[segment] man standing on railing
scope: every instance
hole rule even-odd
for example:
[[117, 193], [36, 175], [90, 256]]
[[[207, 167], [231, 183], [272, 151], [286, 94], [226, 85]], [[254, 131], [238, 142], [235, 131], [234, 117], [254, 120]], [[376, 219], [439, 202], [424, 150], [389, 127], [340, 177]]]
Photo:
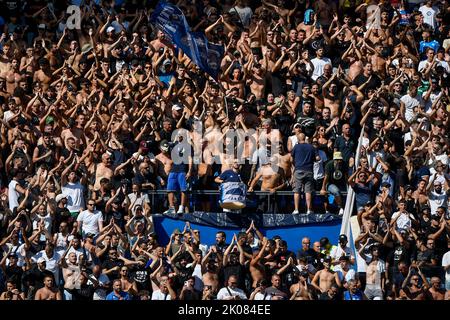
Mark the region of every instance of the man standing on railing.
[[341, 192], [346, 190], [346, 186], [348, 169], [347, 164], [343, 161], [343, 157], [341, 152], [337, 151], [338, 152], [334, 152], [333, 161], [328, 162], [325, 167], [325, 177], [323, 180], [322, 190], [320, 191], [321, 195], [326, 195], [327, 191], [333, 195], [336, 203], [339, 208], [339, 215], [343, 215], [344, 212], [343, 207], [343, 203], [341, 195]]
[[310, 143], [306, 143], [305, 138], [305, 134], [301, 133], [298, 137], [298, 144], [295, 145], [292, 151], [292, 155], [295, 169], [294, 174], [294, 209], [293, 214], [299, 214], [300, 189], [304, 189], [306, 201], [307, 214], [313, 213], [312, 208], [312, 193], [314, 188], [313, 169], [315, 161], [319, 161], [320, 157], [317, 152], [317, 151]]
[[193, 149], [192, 145], [187, 140], [187, 136], [186, 132], [181, 130], [177, 133], [175, 142], [171, 153], [171, 157], [173, 161], [173, 164], [168, 177], [167, 189], [168, 193], [169, 209], [164, 213], [175, 213], [175, 197], [174, 192], [181, 191], [181, 199], [177, 214], [189, 213], [188, 201], [188, 185], [193, 169], [193, 160], [192, 162]]

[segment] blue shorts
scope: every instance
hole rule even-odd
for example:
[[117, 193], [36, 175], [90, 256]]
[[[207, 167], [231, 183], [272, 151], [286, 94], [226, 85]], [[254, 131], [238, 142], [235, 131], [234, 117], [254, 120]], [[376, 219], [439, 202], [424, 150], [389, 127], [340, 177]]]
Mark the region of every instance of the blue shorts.
[[186, 192], [187, 188], [186, 173], [182, 172], [177, 173], [171, 172], [170, 172], [168, 176], [167, 189], [167, 191], [177, 191]]

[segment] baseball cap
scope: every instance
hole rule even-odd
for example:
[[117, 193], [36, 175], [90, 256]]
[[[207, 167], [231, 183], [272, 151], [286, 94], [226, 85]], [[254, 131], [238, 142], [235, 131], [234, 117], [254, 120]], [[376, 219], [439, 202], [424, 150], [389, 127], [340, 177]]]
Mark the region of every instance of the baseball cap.
[[142, 150], [145, 153], [149, 151], [148, 145], [146, 141], [141, 141], [139, 146]]
[[169, 142], [166, 140], [162, 140], [160, 144], [160, 149], [165, 152], [167, 152], [169, 149]]
[[324, 262], [331, 262], [332, 260], [332, 259], [330, 255], [326, 255], [324, 258]]
[[442, 182], [438, 180], [435, 180], [433, 184], [436, 186], [437, 185], [442, 185]]
[[43, 257], [39, 257], [41, 258], [38, 258], [37, 262], [38, 264], [46, 261], [45, 260]]
[[171, 65], [172, 63], [173, 62], [169, 59], [165, 59], [167, 60], [164, 60], [163, 65]]
[[38, 29], [46, 29], [46, 25], [44, 24], [39, 24], [38, 27]]
[[320, 246], [323, 247], [325, 247], [328, 243], [329, 245], [329, 239], [326, 237], [324, 237], [320, 239]]
[[391, 186], [391, 184], [387, 182], [383, 182], [382, 185], [382, 187], [385, 187], [390, 188]]
[[108, 32], [112, 32], [115, 31], [115, 28], [111, 26], [109, 26], [106, 31]]
[[300, 274], [301, 277], [308, 278], [309, 274], [307, 271], [301, 271]]
[[181, 235], [182, 234], [178, 228], [176, 228], [175, 230], [174, 228], [173, 234], [177, 235]]
[[343, 160], [342, 152], [337, 151], [333, 153], [333, 160]]
[[50, 124], [54, 122], [54, 118], [51, 116], [47, 116], [45, 120], [46, 125], [47, 124]]
[[55, 200], [57, 203], [63, 199], [67, 199], [69, 197], [66, 195], [62, 194], [58, 194], [55, 199]]
[[339, 237], [339, 242], [347, 242], [348, 240], [347, 236], [345, 234], [341, 234]]
[[411, 185], [407, 185], [403, 188], [406, 190], [404, 191], [413, 190], [412, 186]]
[[340, 261], [349, 261], [349, 257], [345, 255], [344, 255], [340, 257], [339, 260]]
[[179, 104], [175, 104], [172, 106], [172, 110], [183, 110], [183, 107]]

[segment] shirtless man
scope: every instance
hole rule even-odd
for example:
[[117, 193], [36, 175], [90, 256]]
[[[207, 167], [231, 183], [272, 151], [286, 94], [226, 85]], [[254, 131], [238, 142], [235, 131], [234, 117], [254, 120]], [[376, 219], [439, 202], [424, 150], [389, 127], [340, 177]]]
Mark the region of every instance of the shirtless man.
[[280, 167], [270, 162], [268, 162], [263, 164], [252, 181], [249, 186], [248, 192], [253, 192], [255, 186], [260, 179], [262, 178], [261, 191], [269, 191], [273, 193], [285, 187], [286, 181], [284, 170]]
[[164, 48], [168, 46], [165, 38], [165, 34], [160, 30], [158, 30], [157, 35], [157, 39], [154, 40], [150, 42], [150, 44], [153, 48], [155, 52], [159, 51], [161, 49], [159, 48]]
[[81, 149], [81, 146], [85, 145], [84, 144], [85, 137], [84, 133], [85, 119], [85, 115], [80, 113], [77, 117], [76, 121], [76, 125], [74, 127], [66, 129], [61, 132], [61, 137], [63, 140], [66, 147], [67, 149], [67, 142], [68, 138], [72, 138], [75, 139], [75, 142], [77, 149]]
[[426, 297], [429, 299], [434, 300], [444, 300], [445, 298], [445, 290], [440, 287], [441, 283], [441, 280], [437, 277], [432, 277], [430, 283], [431, 281], [431, 286], [426, 293]]
[[169, 147], [169, 143], [165, 140], [163, 140], [160, 144], [160, 148], [161, 152], [155, 158], [156, 166], [156, 170], [161, 186], [164, 187], [166, 183], [169, 173], [172, 167], [173, 163], [172, 159], [170, 157]]
[[35, 300], [62, 300], [62, 297], [60, 291], [54, 285], [54, 281], [52, 276], [45, 276], [44, 281], [44, 287], [42, 288], [37, 290], [35, 296]]
[[332, 260], [330, 256], [326, 256], [323, 263], [324, 269], [318, 271], [315, 275], [313, 279], [311, 285], [322, 293], [326, 292], [330, 289], [333, 284], [335, 284], [341, 287], [341, 282], [337, 273], [331, 270], [331, 264]]
[[18, 84], [22, 77], [19, 72], [19, 63], [17, 59], [12, 59], [11, 63], [9, 65], [9, 69], [4, 73], [2, 75], [6, 80], [6, 89], [9, 94], [13, 94], [15, 89], [18, 87]]
[[254, 64], [252, 64], [252, 68], [248, 71], [249, 77], [247, 81], [247, 85], [251, 86], [250, 87], [251, 92], [255, 95], [256, 99], [260, 99], [264, 98], [265, 88], [266, 85], [265, 80], [266, 72], [267, 72], [264, 66], [258, 63]]
[[113, 170], [111, 169], [111, 165], [112, 161], [111, 157], [108, 153], [104, 153], [102, 156], [102, 162], [98, 164], [96, 169], [95, 178], [94, 190], [99, 190], [100, 188], [100, 180], [104, 178], [111, 180], [113, 176]]
[[427, 183], [425, 180], [421, 180], [418, 185], [418, 186], [417, 190], [413, 193], [413, 198], [418, 200], [420, 206], [424, 206], [428, 204], [428, 195], [426, 187], [427, 187]]
[[50, 85], [52, 79], [52, 75], [50, 69], [50, 65], [48, 60], [44, 58], [43, 58], [39, 60], [39, 70], [34, 73], [33, 82], [39, 82], [41, 85], [43, 91], [46, 92]]
[[21, 57], [20, 68], [20, 72], [25, 72], [28, 76], [32, 76], [37, 68], [37, 64], [36, 59], [34, 55], [34, 48], [30, 47], [26, 49], [26, 56]]
[[11, 62], [11, 56], [12, 54], [11, 47], [10, 43], [5, 43], [3, 46], [3, 53], [0, 57], [0, 74], [6, 73], [9, 69], [9, 65]]
[[383, 300], [384, 287], [385, 281], [385, 277], [386, 265], [384, 261], [379, 258], [379, 249], [377, 245], [373, 245], [370, 249], [371, 249], [371, 258], [365, 255], [363, 252], [366, 246], [365, 244], [359, 249], [359, 253], [362, 258], [366, 260], [367, 267], [366, 272], [366, 287], [364, 293], [369, 300]]
[[313, 300], [312, 291], [311, 285], [308, 282], [309, 275], [307, 271], [302, 271], [299, 276], [299, 280], [298, 283], [291, 285], [290, 290], [291, 296], [290, 300]]
[[250, 264], [249, 270], [253, 281], [252, 284], [252, 288], [256, 288], [259, 280], [260, 281], [266, 277], [266, 270], [264, 265], [265, 261], [265, 257], [270, 251], [270, 246], [266, 237], [262, 241], [262, 246], [260, 250], [254, 254], [253, 258], [251, 259]]
[[386, 60], [382, 57], [382, 53], [383, 47], [381, 43], [377, 43], [374, 48], [375, 52], [371, 57], [370, 61], [373, 67], [373, 72], [377, 73], [379, 77], [383, 79], [384, 78], [386, 77]]
[[[210, 286], [213, 294], [217, 294], [217, 293], [219, 289], [219, 268], [213, 259], [207, 262], [206, 263], [205, 258], [208, 259], [208, 255], [204, 257], [205, 265], [203, 268], [202, 273], [202, 279], [204, 286]], [[204, 265], [204, 263], [201, 264]]]

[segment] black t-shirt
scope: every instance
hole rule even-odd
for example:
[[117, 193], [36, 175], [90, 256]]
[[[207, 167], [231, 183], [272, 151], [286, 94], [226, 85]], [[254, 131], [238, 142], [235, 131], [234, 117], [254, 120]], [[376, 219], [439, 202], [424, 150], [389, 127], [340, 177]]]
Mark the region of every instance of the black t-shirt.
[[177, 289], [181, 289], [183, 286], [185, 281], [187, 281], [192, 274], [194, 270], [193, 266], [187, 267], [182, 268], [184, 267], [179, 266], [178, 268], [176, 284], [175, 283], [175, 288]]
[[[325, 165], [325, 173], [328, 177], [328, 183], [336, 185], [341, 191], [345, 191], [347, 181], [346, 176], [346, 172], [348, 172], [348, 168], [346, 163], [344, 162], [343, 162], [337, 166], [336, 167], [335, 162], [336, 161], [332, 160]], [[338, 171], [339, 171], [343, 174], [333, 174]]]
[[[381, 85], [381, 81], [379, 77], [377, 75], [373, 74], [371, 79], [364, 88], [365, 90], [372, 89], [376, 89]], [[370, 78], [363, 75], [365, 74], [361, 73], [353, 80], [353, 84], [357, 86], [358, 87], [362, 85], [364, 83]]]
[[[120, 268], [124, 265], [123, 261], [119, 260], [113, 260], [109, 259], [102, 263], [102, 269], [106, 271], [107, 270], [111, 269], [117, 266]], [[108, 274], [109, 279], [112, 281], [119, 278], [120, 276], [120, 271], [118, 271], [114, 270]]]
[[131, 277], [135, 282], [139, 291], [144, 290], [150, 290], [150, 292], [152, 288], [150, 280], [150, 271], [149, 267], [143, 266], [135, 266], [131, 271]]
[[93, 286], [91, 285], [83, 284], [85, 285], [81, 285], [79, 289], [74, 289], [72, 292], [72, 300], [81, 301], [92, 301], [95, 290]]
[[5, 271], [6, 279], [14, 281], [16, 288], [21, 288], [21, 282], [23, 273], [23, 269], [17, 265], [13, 267], [11, 266], [7, 266]]
[[301, 249], [298, 251], [297, 256], [299, 259], [303, 257], [304, 257], [307, 259], [307, 263], [316, 266], [318, 258], [318, 254], [316, 251], [311, 248], [309, 248], [309, 249], [305, 251]]
[[201, 300], [201, 292], [198, 291], [194, 289], [192, 290], [186, 290], [184, 293], [184, 299], [182, 300], [188, 301], [192, 301]]
[[238, 263], [239, 264], [233, 265], [229, 264], [222, 269], [223, 273], [223, 279], [227, 280], [231, 275], [236, 275], [238, 279], [238, 288], [243, 289], [245, 289], [245, 274], [246, 272], [245, 267]]

